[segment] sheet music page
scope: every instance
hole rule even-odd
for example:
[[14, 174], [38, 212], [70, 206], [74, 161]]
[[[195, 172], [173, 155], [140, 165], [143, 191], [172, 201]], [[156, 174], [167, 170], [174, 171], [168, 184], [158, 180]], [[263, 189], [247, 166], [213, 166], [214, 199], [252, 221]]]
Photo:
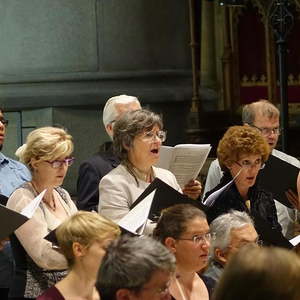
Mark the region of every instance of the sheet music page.
[[34, 214], [39, 205], [43, 198], [46, 191], [46, 189], [45, 189], [36, 197], [25, 207], [23, 209], [20, 213], [25, 216], [29, 218], [30, 219]]
[[172, 160], [171, 160], [169, 169], [175, 176], [181, 188], [182, 188], [192, 179], [196, 179], [200, 172], [200, 171], [204, 164], [211, 149], [210, 144], [181, 144], [174, 147], [173, 150]]
[[297, 235], [297, 236], [289, 240], [289, 241], [293, 246], [297, 246], [300, 242], [300, 235]]
[[236, 179], [242, 170], [243, 169], [241, 169], [232, 180], [225, 185], [221, 188], [218, 190], [217, 190], [208, 196], [208, 198], [203, 201], [203, 204], [207, 206], [207, 207], [211, 207], [219, 196], [223, 192], [233, 184], [235, 179]]
[[160, 150], [159, 151], [159, 159], [156, 165], [158, 167], [169, 170], [173, 152], [173, 147], [167, 146], [161, 146]]
[[155, 195], [156, 189], [153, 191], [144, 199], [137, 205], [132, 209], [120, 220], [119, 219], [118, 225], [127, 230], [135, 234], [141, 234], [141, 227], [144, 229], [146, 223], [148, 219], [149, 214], [153, 199], [154, 195]]

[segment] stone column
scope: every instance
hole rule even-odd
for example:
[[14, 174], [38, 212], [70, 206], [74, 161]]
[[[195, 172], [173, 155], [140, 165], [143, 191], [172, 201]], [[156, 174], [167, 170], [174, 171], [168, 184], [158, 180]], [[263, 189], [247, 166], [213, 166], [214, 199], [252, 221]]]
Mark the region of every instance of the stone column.
[[202, 1], [202, 6], [201, 43], [201, 87], [208, 88], [216, 88], [217, 84], [216, 63], [215, 38], [215, 8], [214, 10], [215, 3], [207, 1]]

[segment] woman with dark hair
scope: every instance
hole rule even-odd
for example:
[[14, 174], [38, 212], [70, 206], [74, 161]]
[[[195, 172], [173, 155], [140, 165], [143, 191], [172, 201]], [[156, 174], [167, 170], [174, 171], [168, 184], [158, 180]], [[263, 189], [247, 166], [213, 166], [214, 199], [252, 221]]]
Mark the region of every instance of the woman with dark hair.
[[186, 204], [178, 204], [163, 210], [156, 227], [153, 233], [153, 237], [157, 239], [169, 249], [176, 256], [176, 275], [172, 278], [169, 289], [173, 299], [180, 300], [209, 300], [208, 291], [203, 281], [197, 273], [202, 270], [207, 266], [210, 243], [211, 238], [210, 229], [207, 222], [205, 213], [192, 205]]
[[[166, 138], [166, 133], [163, 129], [162, 121], [159, 115], [147, 110], [142, 109], [125, 113], [114, 125], [114, 137], [113, 141], [116, 154], [121, 158], [121, 164], [104, 177], [100, 182], [99, 187], [99, 192], [101, 196], [101, 200], [99, 203], [99, 213], [116, 222], [129, 212], [130, 207], [134, 202], [156, 177], [162, 180], [175, 189], [181, 192], [181, 190], [174, 175], [169, 171], [161, 168], [153, 167], [159, 158], [159, 151], [162, 143]], [[193, 199], [197, 199], [201, 192], [201, 186], [200, 182], [193, 180], [183, 188], [183, 193]]]
[[268, 223], [274, 229], [282, 230], [280, 224], [278, 223], [275, 204], [273, 198], [272, 193], [261, 189], [256, 181], [257, 174], [267, 160], [270, 152], [269, 146], [260, 132], [256, 129], [249, 126], [233, 126], [228, 129], [219, 143], [217, 153], [219, 162], [224, 174], [219, 185], [214, 189], [206, 194], [204, 201], [212, 193], [225, 185], [234, 178], [234, 183], [219, 195], [212, 206], [206, 212], [209, 223], [221, 214], [226, 213], [233, 209], [246, 212], [252, 216], [258, 216]]

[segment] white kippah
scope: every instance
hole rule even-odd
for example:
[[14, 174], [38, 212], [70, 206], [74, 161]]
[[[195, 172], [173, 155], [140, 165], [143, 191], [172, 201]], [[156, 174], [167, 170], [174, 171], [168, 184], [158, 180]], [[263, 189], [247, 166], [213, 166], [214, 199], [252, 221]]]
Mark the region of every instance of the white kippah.
[[120, 104], [118, 103], [124, 104], [137, 101], [138, 102], [139, 102], [138, 98], [133, 96], [123, 95], [118, 95], [120, 96], [115, 96], [108, 99], [103, 110], [103, 123], [105, 127], [110, 123], [114, 121], [115, 120], [117, 116], [117, 112], [115, 108], [115, 104]]

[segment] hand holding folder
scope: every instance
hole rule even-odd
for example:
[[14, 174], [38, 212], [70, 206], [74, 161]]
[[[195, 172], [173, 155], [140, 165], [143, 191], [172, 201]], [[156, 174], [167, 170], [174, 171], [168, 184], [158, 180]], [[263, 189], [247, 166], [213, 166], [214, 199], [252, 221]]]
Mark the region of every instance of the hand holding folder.
[[[299, 168], [275, 156], [271, 155], [270, 156], [264, 168], [259, 172], [258, 179], [259, 185], [264, 189], [273, 193], [274, 199], [280, 202], [288, 207], [293, 207], [292, 202], [291, 204], [286, 194], [290, 189], [295, 194], [297, 194], [297, 180], [299, 173]], [[298, 202], [293, 201], [295, 206]], [[298, 204], [296, 207], [300, 206]]]

